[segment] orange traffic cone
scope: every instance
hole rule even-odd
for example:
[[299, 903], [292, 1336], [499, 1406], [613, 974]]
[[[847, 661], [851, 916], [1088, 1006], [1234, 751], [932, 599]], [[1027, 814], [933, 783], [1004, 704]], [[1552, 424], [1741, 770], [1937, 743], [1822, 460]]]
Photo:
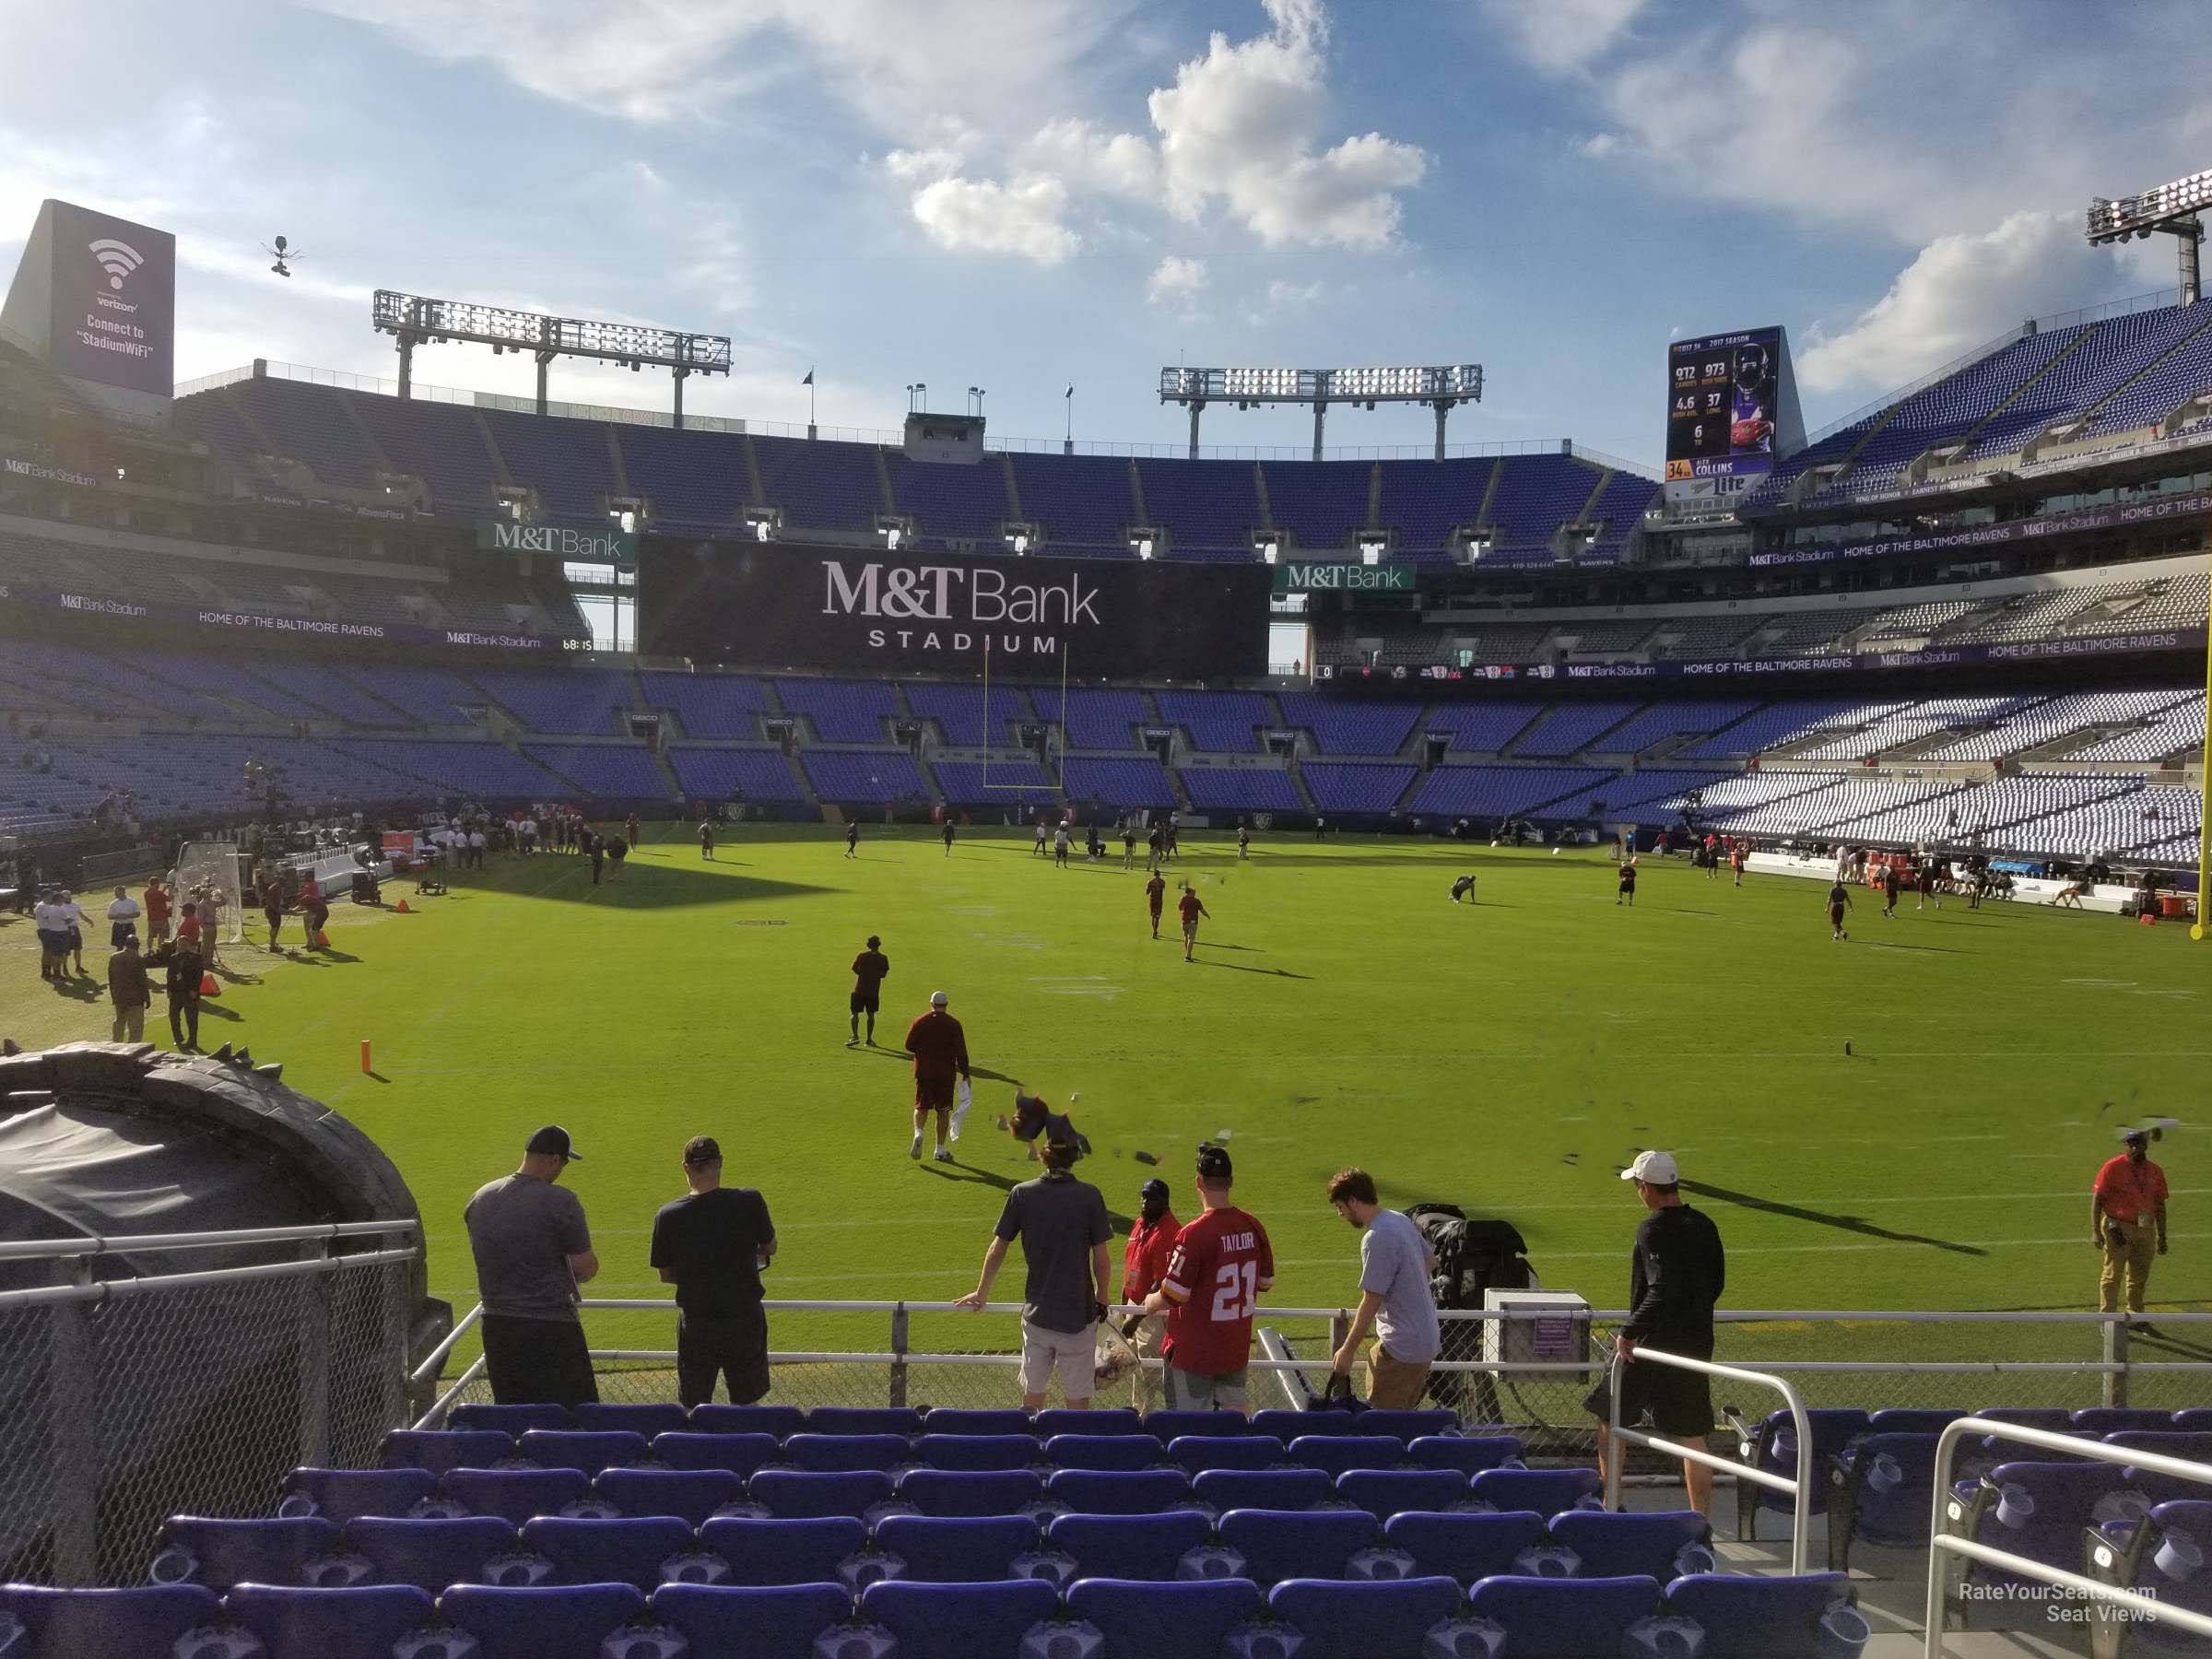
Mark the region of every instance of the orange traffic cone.
[[314, 939], [314, 946], [319, 948], [329, 948], [329, 943], [326, 932], [317, 931]]
[[202, 997], [217, 996], [220, 995], [220, 985], [212, 973], [204, 973], [200, 987], [199, 994]]
[[396, 908], [396, 913], [411, 913], [409, 904], [404, 897], [397, 901]]

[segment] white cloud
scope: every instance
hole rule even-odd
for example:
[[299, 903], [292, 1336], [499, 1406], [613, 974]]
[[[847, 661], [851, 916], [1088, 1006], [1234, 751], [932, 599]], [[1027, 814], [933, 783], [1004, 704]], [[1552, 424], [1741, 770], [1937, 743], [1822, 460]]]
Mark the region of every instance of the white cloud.
[[1524, 57], [1547, 73], [1564, 73], [1582, 69], [1606, 52], [1645, 5], [1645, 0], [1484, 0], [1484, 9], [1505, 33]]
[[1051, 121], [1030, 140], [1026, 156], [1041, 171], [1048, 171], [1078, 186], [1094, 189], [1112, 195], [1137, 200], [1156, 200], [1160, 188], [1160, 158], [1148, 139], [1132, 133], [1109, 133], [1092, 123], [1070, 117]]
[[802, 72], [885, 133], [906, 131], [947, 110], [1012, 112], [1006, 88], [1019, 86], [1034, 97], [1055, 98], [1071, 65], [1119, 25], [1124, 6], [1088, 0], [1025, 0], [1013, 7], [993, 0], [310, 0], [322, 10], [382, 27], [413, 51], [443, 61], [486, 60], [518, 84], [547, 98], [643, 123], [720, 118], [744, 110], [748, 96], [782, 76]]
[[1208, 285], [1209, 276], [1205, 259], [1172, 254], [1163, 257], [1152, 272], [1147, 285], [1147, 298], [1150, 304], [1188, 316], [1194, 312], [1198, 297]]
[[1012, 254], [1048, 266], [1061, 263], [1078, 250], [1081, 239], [1064, 223], [1069, 199], [1066, 186], [1056, 178], [1032, 173], [1006, 182], [954, 176], [938, 179], [913, 194], [912, 216], [939, 245], [952, 251]]
[[2075, 212], [2027, 211], [2012, 214], [1990, 232], [1943, 236], [1926, 245], [1876, 303], [1832, 337], [1815, 333], [1796, 359], [1801, 382], [1812, 393], [1899, 385], [1964, 353], [2025, 320], [2111, 293], [2124, 265], [2112, 253], [2085, 245]]
[[1169, 211], [1194, 222], [1216, 201], [1266, 245], [1379, 246], [1394, 238], [1402, 212], [1398, 194], [1421, 182], [1429, 165], [1422, 149], [1371, 132], [1322, 150], [1319, 126], [1326, 92], [1326, 20], [1319, 0], [1263, 0], [1272, 27], [1266, 34], [1235, 43], [1217, 30], [1204, 55], [1179, 65], [1174, 87], [1154, 90], [1147, 104], [1157, 132]]
[[893, 178], [903, 182], [929, 182], [956, 175], [964, 163], [963, 155], [950, 148], [934, 147], [916, 150], [893, 150], [884, 158], [884, 169]]

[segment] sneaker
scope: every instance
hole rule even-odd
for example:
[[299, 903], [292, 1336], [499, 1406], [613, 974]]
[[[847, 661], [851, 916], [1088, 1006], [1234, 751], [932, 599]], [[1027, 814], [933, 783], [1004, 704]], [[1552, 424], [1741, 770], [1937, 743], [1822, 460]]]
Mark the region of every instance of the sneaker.
[[858, 1038], [849, 1038], [844, 1046], [850, 1049], [853, 1049], [860, 1045]]
[[921, 1133], [917, 1131], [914, 1135], [910, 1144], [909, 1159], [919, 1159], [922, 1154], [923, 1139]]
[[939, 1146], [935, 1150], [933, 1156], [934, 1161], [941, 1163], [950, 1163], [954, 1161], [952, 1155], [947, 1147]]

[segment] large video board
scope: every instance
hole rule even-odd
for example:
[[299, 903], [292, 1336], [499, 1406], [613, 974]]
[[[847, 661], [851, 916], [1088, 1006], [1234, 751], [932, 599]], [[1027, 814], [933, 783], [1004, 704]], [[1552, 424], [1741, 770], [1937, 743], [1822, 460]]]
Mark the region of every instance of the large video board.
[[1766, 327], [1671, 343], [1668, 354], [1669, 393], [1665, 475], [1668, 481], [1747, 477], [1771, 471], [1786, 425], [1783, 414], [1787, 376], [1787, 347], [1781, 327]]

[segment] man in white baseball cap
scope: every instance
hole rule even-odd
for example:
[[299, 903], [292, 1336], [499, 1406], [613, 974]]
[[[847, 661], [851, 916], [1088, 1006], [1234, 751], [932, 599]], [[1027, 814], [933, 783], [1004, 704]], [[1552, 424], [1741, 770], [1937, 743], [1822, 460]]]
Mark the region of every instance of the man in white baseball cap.
[[961, 1023], [948, 1013], [948, 994], [941, 990], [931, 993], [928, 1011], [911, 1023], [903, 1046], [913, 1058], [915, 1090], [910, 1158], [920, 1159], [927, 1118], [934, 1112], [935, 1120], [935, 1161], [952, 1162], [948, 1144], [949, 1120], [955, 1101], [956, 1080], [970, 1077], [970, 1062]]
[[[1714, 1425], [1709, 1380], [1705, 1375], [1662, 1363], [1633, 1363], [1640, 1347], [1710, 1361], [1713, 1352], [1713, 1309], [1724, 1288], [1724, 1254], [1718, 1230], [1709, 1217], [1681, 1200], [1677, 1160], [1667, 1151], [1645, 1148], [1620, 1175], [1633, 1183], [1648, 1213], [1637, 1231], [1630, 1264], [1630, 1315], [1616, 1336], [1616, 1352], [1623, 1359], [1620, 1421], [1633, 1427], [1648, 1418], [1656, 1434], [1701, 1446]], [[1596, 1418], [1600, 1473], [1611, 1458], [1609, 1385], [1602, 1382], [1584, 1403]], [[1685, 1459], [1684, 1477], [1688, 1505], [1700, 1513], [1710, 1513], [1712, 1469]]]

